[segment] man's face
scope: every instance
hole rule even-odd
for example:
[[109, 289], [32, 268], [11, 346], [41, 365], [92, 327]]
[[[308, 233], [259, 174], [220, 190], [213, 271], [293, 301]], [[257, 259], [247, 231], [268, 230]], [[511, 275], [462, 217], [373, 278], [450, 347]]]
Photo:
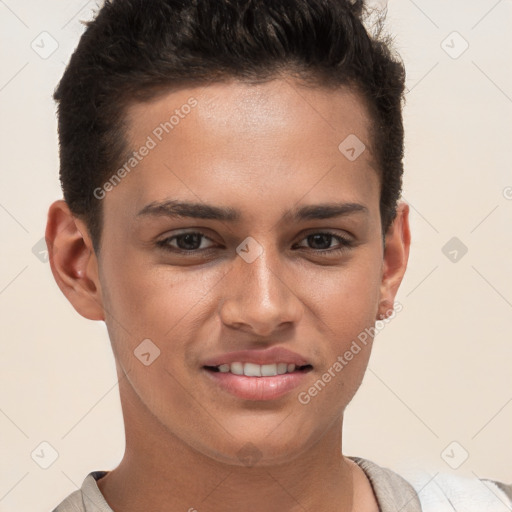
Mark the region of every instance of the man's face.
[[[128, 374], [121, 387], [133, 394], [132, 410], [149, 411], [165, 429], [199, 453], [238, 465], [249, 442], [256, 448], [261, 463], [291, 460], [317, 442], [330, 429], [339, 427], [344, 409], [361, 383], [370, 352], [371, 340], [338, 372], [332, 367], [363, 331], [374, 324], [379, 303], [383, 255], [379, 206], [379, 182], [370, 148], [367, 113], [357, 96], [350, 92], [307, 89], [292, 80], [281, 79], [255, 86], [233, 82], [180, 90], [148, 103], [131, 106], [128, 111], [130, 148], [139, 153], [126, 176], [104, 198], [104, 226], [99, 269], [104, 313], [120, 375]], [[204, 367], [209, 363], [249, 362], [259, 352], [278, 347], [296, 353], [306, 367], [281, 376], [237, 376], [231, 364], [228, 373]], [[201, 205], [203, 210], [181, 209], [182, 215], [169, 215], [171, 209], [154, 205], [169, 202]], [[347, 202], [363, 206], [337, 215], [317, 206], [339, 207]], [[274, 353], [264, 371], [273, 372], [272, 363], [286, 363], [292, 356]], [[316, 393], [307, 392], [331, 368], [331, 380]], [[236, 214], [219, 219], [210, 208]], [[256, 351], [233, 359], [229, 354], [236, 351]], [[261, 371], [260, 366], [248, 366], [248, 371]]]

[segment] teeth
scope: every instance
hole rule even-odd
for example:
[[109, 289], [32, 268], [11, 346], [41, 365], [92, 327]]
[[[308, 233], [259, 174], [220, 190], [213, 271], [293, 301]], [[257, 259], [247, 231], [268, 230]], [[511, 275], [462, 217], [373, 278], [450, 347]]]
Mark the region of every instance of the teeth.
[[277, 365], [275, 364], [267, 364], [261, 366], [261, 376], [276, 376], [277, 374]]
[[230, 364], [222, 364], [217, 367], [220, 373], [226, 373], [230, 372], [236, 375], [243, 375], [251, 377], [264, 377], [280, 375], [293, 372], [296, 368], [296, 364], [278, 363], [262, 365], [251, 363], [234, 362]]
[[254, 377], [254, 376], [259, 377], [261, 377], [261, 370], [263, 368], [259, 365], [251, 363], [245, 363], [244, 368], [244, 372], [243, 372], [245, 376]]
[[287, 363], [278, 363], [277, 366], [277, 372], [279, 375], [283, 374], [287, 372]]
[[235, 363], [231, 363], [230, 367], [231, 373], [238, 375], [243, 375], [244, 373], [244, 368], [242, 363], [240, 362], [233, 362]]

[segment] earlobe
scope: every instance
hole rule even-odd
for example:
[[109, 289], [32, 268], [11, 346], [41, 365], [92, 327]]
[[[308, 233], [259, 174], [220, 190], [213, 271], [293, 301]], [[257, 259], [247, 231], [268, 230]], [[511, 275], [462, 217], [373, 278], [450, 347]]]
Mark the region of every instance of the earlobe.
[[73, 216], [65, 200], [57, 200], [49, 208], [45, 235], [51, 269], [58, 286], [78, 313], [91, 320], [105, 320], [98, 271], [98, 262], [85, 223]]
[[409, 205], [404, 202], [400, 202], [397, 208], [397, 214], [393, 223], [390, 227], [386, 235], [386, 243], [384, 255], [379, 308], [377, 315], [377, 319], [383, 319], [391, 314], [393, 307], [395, 297], [401, 283], [406, 270], [408, 261], [411, 239], [408, 216], [409, 214]]

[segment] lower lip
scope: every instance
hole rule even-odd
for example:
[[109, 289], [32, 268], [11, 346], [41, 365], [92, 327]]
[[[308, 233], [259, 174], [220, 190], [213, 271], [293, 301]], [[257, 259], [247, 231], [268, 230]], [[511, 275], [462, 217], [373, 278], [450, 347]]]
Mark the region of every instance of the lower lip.
[[309, 371], [301, 371], [283, 374], [270, 377], [251, 377], [236, 375], [229, 372], [225, 373], [202, 369], [223, 389], [233, 395], [241, 399], [257, 401], [277, 399], [285, 395], [302, 384]]

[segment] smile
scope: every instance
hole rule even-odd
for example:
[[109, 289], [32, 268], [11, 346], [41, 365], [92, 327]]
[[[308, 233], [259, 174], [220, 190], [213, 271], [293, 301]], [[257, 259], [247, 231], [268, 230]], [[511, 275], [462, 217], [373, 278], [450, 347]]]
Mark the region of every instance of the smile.
[[263, 364], [263, 365], [252, 363], [234, 362], [230, 364], [222, 364], [218, 366], [205, 366], [206, 369], [223, 373], [230, 373], [236, 375], [243, 375], [249, 377], [270, 377], [295, 372], [296, 370], [301, 371], [310, 369], [312, 365], [297, 366], [292, 363], [281, 362], [272, 364]]
[[294, 363], [279, 363], [262, 365], [251, 363], [234, 362], [217, 366], [204, 366], [203, 370], [210, 383], [213, 382], [221, 391], [240, 399], [254, 401], [268, 401], [284, 397], [299, 386], [303, 386], [309, 372], [314, 368], [310, 365], [297, 367]]

